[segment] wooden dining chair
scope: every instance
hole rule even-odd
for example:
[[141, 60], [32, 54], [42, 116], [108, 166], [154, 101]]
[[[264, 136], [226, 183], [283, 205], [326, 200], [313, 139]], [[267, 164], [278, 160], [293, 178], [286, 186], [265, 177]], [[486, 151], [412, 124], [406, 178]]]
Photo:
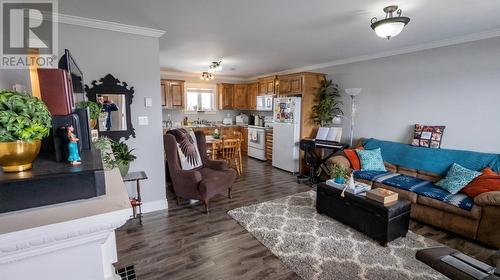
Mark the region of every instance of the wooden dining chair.
[[241, 154], [241, 140], [239, 139], [223, 139], [222, 144], [221, 151], [222, 149], [222, 157], [228, 164], [228, 166], [234, 167], [239, 175], [243, 174], [242, 173]]
[[233, 132], [223, 136], [222, 139], [238, 139], [240, 140], [240, 144], [238, 152], [238, 161], [240, 173], [244, 172], [243, 171], [242, 158], [242, 149], [241, 144], [244, 143], [243, 134], [239, 131], [235, 131]]

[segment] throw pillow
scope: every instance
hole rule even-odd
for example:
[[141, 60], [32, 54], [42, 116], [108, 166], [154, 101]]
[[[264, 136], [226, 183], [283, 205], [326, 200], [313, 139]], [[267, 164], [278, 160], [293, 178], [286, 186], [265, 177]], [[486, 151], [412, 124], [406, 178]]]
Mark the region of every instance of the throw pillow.
[[440, 147], [445, 126], [432, 126], [417, 124], [415, 124], [414, 132], [414, 136], [411, 145], [416, 146], [434, 148], [440, 148]]
[[459, 165], [460, 164], [453, 163], [450, 169], [449, 169], [445, 178], [434, 184], [438, 186], [452, 194], [456, 194], [457, 193], [474, 179], [482, 174], [480, 172], [468, 169]]
[[363, 148], [362, 146], [355, 149], [344, 149], [344, 153], [347, 158], [349, 161], [353, 170], [360, 170], [361, 168], [360, 160], [356, 152], [356, 150], [364, 150], [364, 146]]
[[490, 168], [484, 168], [481, 175], [477, 177], [462, 189], [462, 192], [469, 196], [469, 197], [473, 198], [477, 196], [482, 193], [492, 191], [500, 191], [500, 174], [496, 173]]
[[376, 148], [378, 149], [368, 150], [355, 150], [360, 160], [361, 164], [361, 170], [364, 171], [386, 171], [381, 153], [381, 148]]

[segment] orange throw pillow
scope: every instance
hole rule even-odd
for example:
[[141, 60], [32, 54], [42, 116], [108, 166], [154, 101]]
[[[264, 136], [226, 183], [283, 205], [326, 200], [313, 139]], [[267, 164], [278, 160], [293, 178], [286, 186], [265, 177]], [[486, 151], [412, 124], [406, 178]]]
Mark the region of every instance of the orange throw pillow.
[[472, 181], [462, 189], [462, 193], [463, 192], [470, 197], [473, 198], [477, 196], [482, 193], [492, 191], [500, 191], [500, 174], [495, 173], [492, 169], [488, 168], [482, 170], [483, 174], [479, 176]]
[[361, 165], [360, 160], [355, 150], [364, 150], [364, 146], [363, 148], [362, 146], [355, 149], [344, 149], [344, 152], [346, 156], [351, 164], [351, 166], [353, 169], [354, 170], [359, 170], [361, 169]]

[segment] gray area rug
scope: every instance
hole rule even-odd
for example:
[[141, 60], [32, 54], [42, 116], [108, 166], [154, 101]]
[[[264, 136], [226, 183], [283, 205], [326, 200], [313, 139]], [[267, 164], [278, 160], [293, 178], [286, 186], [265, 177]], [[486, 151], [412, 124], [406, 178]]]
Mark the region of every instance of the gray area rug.
[[316, 191], [309, 191], [278, 199], [232, 210], [227, 213], [232, 217], [283, 261], [285, 265], [295, 272], [304, 279], [448, 279], [424, 264], [415, 259], [415, 253], [418, 249], [436, 246], [438, 243], [409, 231], [407, 237], [396, 239], [385, 248], [365, 235], [329, 217], [317, 214], [315, 209]]

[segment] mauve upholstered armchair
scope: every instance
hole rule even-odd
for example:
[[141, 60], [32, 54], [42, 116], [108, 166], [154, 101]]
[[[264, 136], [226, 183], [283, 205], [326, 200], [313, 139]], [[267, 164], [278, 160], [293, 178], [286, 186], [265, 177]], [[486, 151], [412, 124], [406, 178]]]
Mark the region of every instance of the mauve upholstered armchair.
[[235, 169], [229, 169], [226, 162], [222, 160], [210, 160], [207, 155], [206, 150], [206, 142], [204, 133], [200, 131], [195, 132], [197, 144], [202, 162], [202, 166], [198, 168], [190, 170], [183, 170], [180, 165], [176, 139], [173, 135], [168, 134], [164, 135], [164, 145], [168, 169], [172, 182], [174, 191], [179, 202], [179, 198], [202, 200], [207, 214], [208, 210], [209, 199], [221, 193], [228, 192], [228, 197], [231, 198], [231, 189], [237, 175]]

